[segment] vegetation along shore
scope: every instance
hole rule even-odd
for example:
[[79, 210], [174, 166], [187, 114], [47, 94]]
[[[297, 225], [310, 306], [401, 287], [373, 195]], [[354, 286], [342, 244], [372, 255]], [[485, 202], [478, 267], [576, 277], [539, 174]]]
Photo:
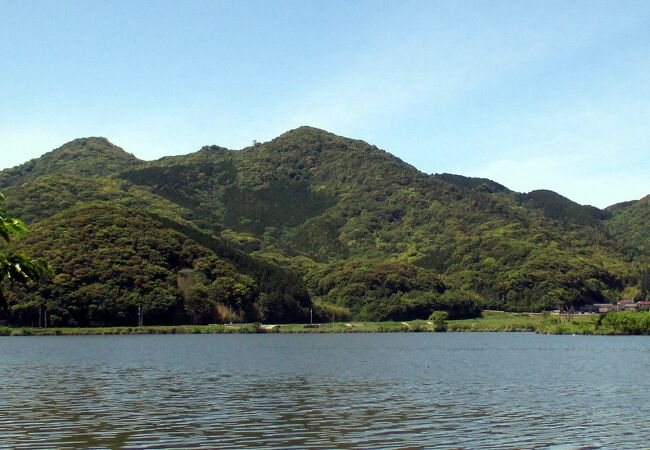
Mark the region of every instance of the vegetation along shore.
[[528, 313], [512, 313], [497, 311], [484, 311], [479, 318], [459, 320], [427, 320], [372, 322], [340, 322], [316, 324], [296, 324], [266, 325], [258, 323], [162, 326], [80, 327], [48, 328], [20, 327], [0, 327], [0, 336], [48, 336], [154, 334], [211, 334], [318, 333], [366, 333], [389, 332], [532, 332], [551, 334], [616, 335], [650, 335], [650, 312], [612, 312], [604, 314], [591, 314], [562, 317], [545, 313], [538, 314]]

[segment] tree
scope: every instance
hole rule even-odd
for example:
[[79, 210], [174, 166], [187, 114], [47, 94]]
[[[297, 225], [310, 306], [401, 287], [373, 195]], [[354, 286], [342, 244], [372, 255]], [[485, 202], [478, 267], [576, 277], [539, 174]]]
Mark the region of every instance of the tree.
[[445, 311], [433, 311], [428, 320], [432, 322], [435, 331], [447, 331], [447, 321], [449, 314]]
[[[44, 275], [48, 268], [47, 263], [41, 260], [33, 259], [20, 253], [12, 251], [11, 246], [11, 237], [24, 234], [28, 232], [26, 225], [20, 220], [15, 218], [9, 217], [0, 205], [0, 236], [4, 242], [0, 243], [0, 303], [3, 307], [6, 306], [4, 291], [6, 281], [14, 281], [25, 284], [30, 281], [35, 281], [39, 279]], [[4, 195], [0, 193], [0, 203], [4, 201]]]
[[650, 297], [650, 268], [646, 268], [641, 274], [641, 280], [640, 282], [641, 286], [641, 290], [645, 292], [644, 293], [646, 297]]

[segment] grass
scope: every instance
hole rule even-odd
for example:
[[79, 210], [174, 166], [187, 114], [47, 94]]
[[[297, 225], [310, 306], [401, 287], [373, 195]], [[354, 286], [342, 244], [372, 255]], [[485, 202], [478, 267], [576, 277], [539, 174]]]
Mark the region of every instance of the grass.
[[[342, 322], [315, 324], [298, 324], [264, 325], [258, 323], [246, 324], [185, 325], [171, 326], [69, 328], [28, 328], [0, 327], [0, 335], [23, 336], [56, 335], [111, 335], [134, 334], [223, 334], [246, 333], [361, 333], [384, 332], [427, 332], [434, 331], [433, 325], [430, 321], [417, 320], [408, 322]], [[512, 313], [497, 311], [484, 311], [481, 317], [473, 319], [447, 321], [447, 331], [468, 332], [538, 332], [560, 334], [604, 334], [605, 328], [598, 333], [595, 326], [597, 316], [575, 316], [571, 324], [565, 319], [560, 320], [555, 316], [527, 313]]]
[[448, 327], [448, 331], [469, 331], [492, 332], [511, 332], [536, 331], [540, 324], [541, 318], [539, 314], [523, 313], [512, 313], [497, 311], [483, 311], [481, 317], [473, 319], [457, 320], [451, 320], [447, 322]]
[[582, 321], [562, 322], [553, 319], [544, 321], [538, 330], [539, 332], [553, 334], [584, 334], [607, 335], [650, 335], [650, 311], [618, 311], [608, 313], [604, 315], [594, 315]]
[[150, 326], [136, 327], [101, 327], [79, 328], [47, 328], [13, 327], [0, 327], [0, 335], [11, 336], [40, 336], [63, 335], [112, 335], [135, 334], [218, 334], [289, 333], [334, 333], [357, 332], [389, 332], [412, 331], [429, 331], [417, 327], [415, 323], [420, 321], [414, 321], [409, 324], [398, 322], [359, 322], [315, 324], [284, 324], [280, 325], [242, 324], [225, 325], [221, 324], [209, 325]]

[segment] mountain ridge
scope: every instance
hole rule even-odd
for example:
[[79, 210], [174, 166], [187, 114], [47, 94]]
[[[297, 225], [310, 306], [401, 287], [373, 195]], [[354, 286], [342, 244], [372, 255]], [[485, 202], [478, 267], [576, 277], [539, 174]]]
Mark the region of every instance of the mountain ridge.
[[[101, 201], [147, 215], [157, 226], [196, 242], [216, 258], [224, 257], [211, 242], [229, 246], [257, 261], [264, 261], [297, 275], [295, 291], [280, 285], [265, 286], [248, 311], [237, 309], [239, 316], [281, 321], [302, 316], [309, 304], [319, 317], [348, 317], [372, 320], [423, 318], [436, 307], [463, 316], [484, 308], [511, 310], [540, 310], [646, 296], [642, 275], [650, 260], [650, 250], [646, 246], [645, 221], [646, 201], [606, 210], [578, 204], [550, 190], [517, 193], [492, 180], [449, 174], [428, 174], [364, 141], [342, 137], [313, 127], [299, 127], [268, 141], [237, 150], [207, 145], [193, 153], [143, 162], [106, 140], [94, 141], [75, 140], [57, 149], [84, 151], [85, 158], [58, 159], [65, 164], [52, 164], [52, 151], [32, 164], [39, 170], [15, 173], [15, 168], [0, 172], [0, 184], [8, 195], [7, 208], [33, 223], [36, 230], [58, 213]], [[183, 305], [204, 295], [215, 317], [222, 317], [231, 284], [212, 286], [197, 267], [171, 267], [184, 282], [165, 287]], [[12, 308], [38, 301], [38, 293], [25, 293], [13, 300]], [[46, 248], [35, 237], [25, 240], [25, 250]], [[184, 321], [207, 320], [208, 312], [186, 314]], [[247, 275], [235, 263], [231, 280]], [[263, 276], [252, 281], [258, 292], [264, 285]], [[106, 214], [120, 216], [125, 209], [109, 209]], [[304, 279], [309, 301], [299, 291]]]
[[44, 175], [51, 175], [59, 173], [98, 176], [105, 176], [121, 170], [126, 166], [133, 166], [142, 162], [137, 158], [103, 137], [86, 137], [75, 139], [37, 158], [32, 159], [20, 165], [0, 171], [0, 189], [4, 189], [10, 186]]
[[[108, 138], [101, 136], [89, 136], [74, 139], [57, 148], [17, 166], [0, 170], [0, 188], [5, 189], [9, 184], [6, 180], [8, 174], [40, 160], [56, 155], [69, 148], [81, 154], [85, 151], [104, 146], [109, 149], [113, 149], [132, 160], [135, 165], [154, 164], [160, 162], [168, 162], [176, 159], [215, 153], [231, 153], [253, 151], [264, 143], [257, 142], [256, 144], [239, 149], [231, 149], [213, 144], [206, 144], [196, 151], [183, 155], [175, 155], [165, 156], [152, 160], [142, 160], [111, 142]], [[352, 142], [360, 143], [371, 148], [379, 153], [394, 159], [398, 162], [422, 174], [431, 176], [461, 187], [479, 188], [482, 184], [486, 185], [486, 191], [500, 192], [505, 191], [515, 192], [496, 181], [480, 177], [470, 177], [458, 174], [446, 173], [433, 173], [429, 174], [406, 162], [399, 157], [366, 142], [360, 139], [343, 138]], [[316, 136], [328, 136], [334, 138], [342, 138], [337, 135], [328, 131], [307, 125], [304, 125], [285, 132], [265, 143], [279, 142], [290, 137], [297, 136], [303, 139], [306, 132]], [[594, 208], [604, 212], [622, 206], [628, 206], [632, 203], [640, 200], [622, 201], [604, 208], [600, 208], [587, 204], [580, 204], [552, 190], [540, 188], [532, 191], [518, 193], [525, 195], [542, 192], [549, 192], [562, 197], [580, 206]], [[52, 174], [57, 172], [49, 172], [44, 175]], [[97, 146], [96, 143], [102, 143], [102, 146]], [[649, 193], [645, 198], [650, 198]], [[118, 173], [119, 170], [111, 173]]]

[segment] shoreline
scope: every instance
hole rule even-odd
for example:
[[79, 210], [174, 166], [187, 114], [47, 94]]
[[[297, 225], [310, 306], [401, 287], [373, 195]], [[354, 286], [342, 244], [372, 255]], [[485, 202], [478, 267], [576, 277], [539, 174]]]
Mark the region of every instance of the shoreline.
[[[495, 311], [484, 311], [480, 317], [460, 320], [449, 320], [445, 322], [445, 329], [439, 329], [429, 320], [371, 322], [342, 322], [311, 324], [263, 324], [257, 323], [235, 324], [130, 326], [100, 327], [60, 327], [44, 328], [0, 326], [0, 336], [50, 336], [127, 335], [176, 334], [286, 334], [366, 333], [419, 332], [532, 332], [543, 334], [596, 335], [649, 335], [650, 331], [645, 325], [650, 323], [650, 313], [609, 313], [605, 315], [576, 315], [571, 318], [532, 313], [514, 313]], [[637, 322], [638, 326], [630, 326], [630, 318]]]

